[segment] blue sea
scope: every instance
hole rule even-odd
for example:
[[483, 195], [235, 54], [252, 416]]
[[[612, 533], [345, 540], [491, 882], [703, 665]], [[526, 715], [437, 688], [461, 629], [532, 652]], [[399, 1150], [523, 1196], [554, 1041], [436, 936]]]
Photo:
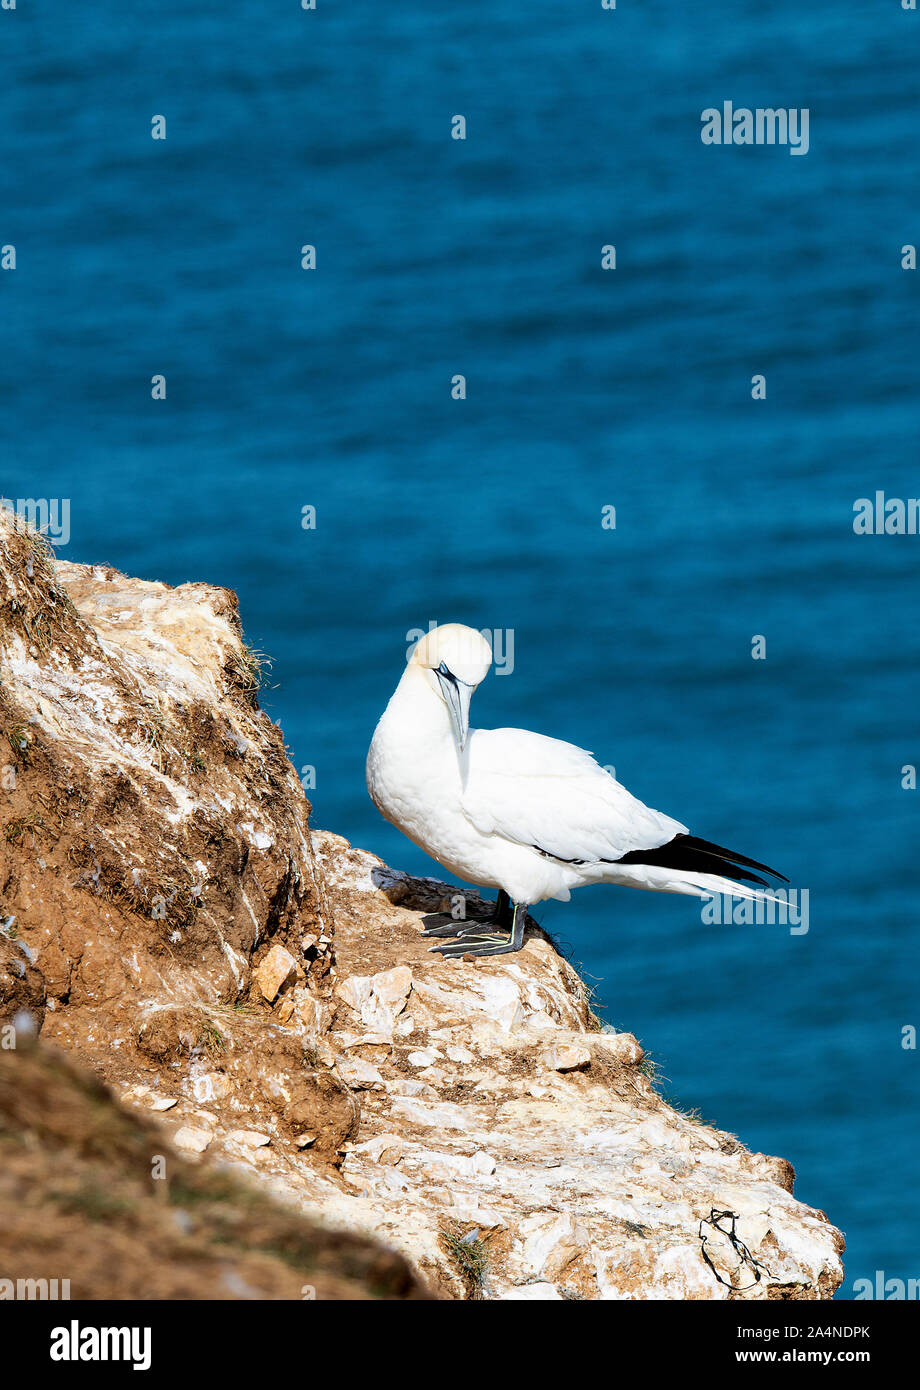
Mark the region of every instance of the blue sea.
[[[706, 925], [694, 900], [595, 887], [536, 911], [595, 985], [608, 1022], [636, 1033], [660, 1064], [673, 1100], [797, 1168], [797, 1195], [824, 1210], [847, 1235], [845, 1299], [859, 1278], [917, 1278], [920, 1058], [901, 1039], [920, 1019], [917, 888], [920, 791], [902, 787], [904, 766], [920, 764], [917, 619], [919, 535], [856, 535], [855, 499], [918, 496], [917, 271], [902, 269], [902, 246], [918, 242], [920, 14], [886, 3], [674, 4], [476, 0], [461, 6], [247, 0], [32, 5], [0, 11], [0, 246], [16, 246], [16, 270], [0, 271], [0, 489], [9, 498], [70, 499], [70, 534], [58, 554], [173, 583], [202, 579], [237, 590], [248, 640], [273, 658], [264, 705], [283, 728], [297, 768], [315, 768], [314, 821], [414, 873], [439, 870], [377, 815], [364, 790], [364, 753], [416, 629], [452, 620], [499, 632], [509, 668], [476, 694], [474, 724], [527, 726], [587, 746], [639, 796], [704, 835], [778, 867], [810, 898], [807, 934], [778, 925]], [[809, 149], [701, 143], [701, 112], [724, 104], [810, 111]], [[602, 269], [602, 247], [615, 246], [616, 270]]]

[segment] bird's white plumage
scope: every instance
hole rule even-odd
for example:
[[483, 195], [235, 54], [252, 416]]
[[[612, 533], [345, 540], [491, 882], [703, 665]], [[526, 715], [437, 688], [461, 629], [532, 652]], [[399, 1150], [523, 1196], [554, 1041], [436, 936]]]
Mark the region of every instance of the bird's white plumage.
[[432, 630], [418, 644], [374, 734], [367, 760], [367, 786], [380, 812], [451, 873], [477, 885], [504, 889], [513, 902], [530, 905], [547, 898], [568, 900], [572, 887], [601, 882], [699, 896], [725, 892], [760, 898], [760, 892], [713, 873], [641, 863], [618, 863], [626, 853], [658, 849], [688, 830], [682, 823], [643, 804], [597, 763], [591, 754], [572, 744], [521, 729], [462, 730], [459, 744], [457, 734], [472, 693], [491, 666], [491, 650], [477, 632], [454, 624]]
[[498, 835], [520, 845], [535, 846], [561, 861], [593, 861], [616, 860], [631, 850], [659, 847], [687, 828], [677, 821], [647, 807], [601, 767], [590, 753], [569, 743], [522, 729], [471, 730], [469, 745], [468, 773], [460, 793], [460, 807], [480, 833]]

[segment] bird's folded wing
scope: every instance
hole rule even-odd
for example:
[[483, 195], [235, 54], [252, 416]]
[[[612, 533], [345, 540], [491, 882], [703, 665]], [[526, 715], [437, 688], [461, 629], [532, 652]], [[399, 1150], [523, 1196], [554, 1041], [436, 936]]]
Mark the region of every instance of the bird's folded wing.
[[679, 822], [644, 805], [599, 765], [590, 753], [571, 744], [523, 729], [474, 730], [469, 742], [469, 769], [462, 804], [465, 814], [480, 833], [498, 835], [513, 842], [537, 848], [551, 857], [570, 862], [612, 861], [631, 851], [659, 847], [688, 829]]

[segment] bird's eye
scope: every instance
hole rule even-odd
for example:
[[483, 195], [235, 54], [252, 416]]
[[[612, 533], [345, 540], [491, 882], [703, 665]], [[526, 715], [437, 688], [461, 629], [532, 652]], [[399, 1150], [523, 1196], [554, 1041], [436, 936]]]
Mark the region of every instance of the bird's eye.
[[448, 678], [452, 678], [452, 672], [447, 668], [446, 663], [442, 660], [438, 669], [440, 674]]

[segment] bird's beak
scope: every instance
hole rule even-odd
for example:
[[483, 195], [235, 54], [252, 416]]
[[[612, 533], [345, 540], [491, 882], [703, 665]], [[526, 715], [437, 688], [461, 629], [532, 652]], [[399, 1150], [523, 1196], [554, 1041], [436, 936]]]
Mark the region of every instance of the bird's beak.
[[469, 710], [474, 687], [459, 680], [451, 674], [445, 674], [436, 672], [445, 701], [447, 705], [454, 737], [460, 752], [464, 750], [467, 740], [469, 725]]

